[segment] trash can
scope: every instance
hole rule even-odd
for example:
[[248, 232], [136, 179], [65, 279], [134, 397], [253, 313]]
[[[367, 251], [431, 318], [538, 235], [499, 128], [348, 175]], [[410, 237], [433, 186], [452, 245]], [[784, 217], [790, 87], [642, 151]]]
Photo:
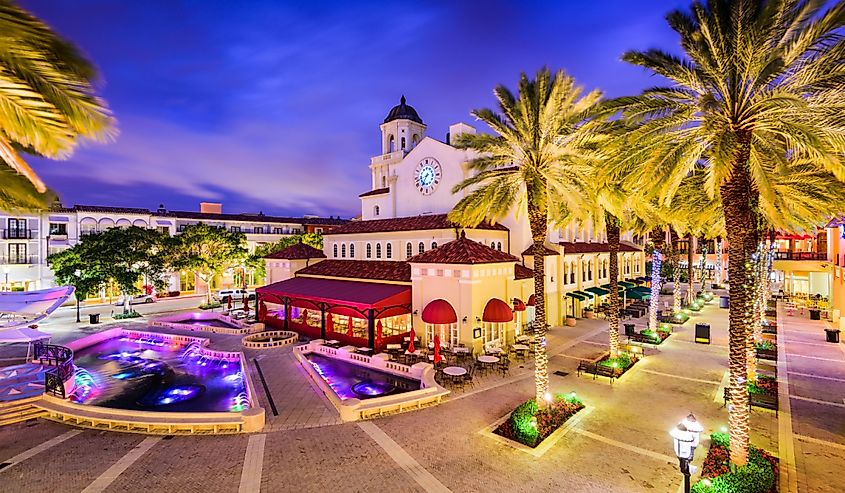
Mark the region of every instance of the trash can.
[[819, 320], [821, 319], [820, 314], [821, 310], [817, 309], [810, 309], [809, 311], [811, 320]]
[[729, 300], [729, 296], [720, 296], [720, 308], [729, 308], [730, 304]]
[[710, 325], [703, 323], [697, 323], [695, 326], [695, 343], [710, 344]]
[[624, 324], [625, 334], [627, 336], [631, 336], [635, 334], [635, 324], [630, 323], [626, 323]]
[[833, 343], [839, 343], [840, 337], [840, 329], [829, 329], [825, 328], [826, 336], [826, 342]]
[[98, 324], [100, 315], [99, 313], [92, 313], [94, 314], [89, 314], [89, 323], [92, 324]]

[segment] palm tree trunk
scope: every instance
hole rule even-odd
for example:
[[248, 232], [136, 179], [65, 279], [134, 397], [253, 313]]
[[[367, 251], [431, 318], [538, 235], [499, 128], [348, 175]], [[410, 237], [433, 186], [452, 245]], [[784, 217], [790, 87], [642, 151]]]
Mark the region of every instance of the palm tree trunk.
[[670, 252], [670, 263], [673, 273], [673, 302], [672, 313], [675, 314], [680, 312], [682, 307], [681, 290], [681, 272], [679, 264], [680, 254], [677, 244], [677, 236], [672, 228], [670, 228], [670, 243], [668, 248]]
[[[692, 234], [688, 234], [688, 239], [689, 237], [687, 252], [687, 266], [688, 282], [687, 303], [690, 304], [695, 300], [694, 291], [694, 277], [693, 258], [694, 238]], [[702, 268], [702, 292], [703, 290], [703, 283], [704, 273]]]
[[730, 283], [729, 336], [730, 399], [729, 416], [730, 438], [730, 458], [732, 463], [738, 466], [746, 465], [748, 458], [749, 432], [750, 425], [749, 398], [747, 388], [747, 342], [752, 332], [751, 314], [754, 302], [753, 297], [755, 280], [752, 257], [757, 246], [755, 216], [757, 205], [757, 192], [753, 185], [747, 165], [750, 149], [750, 134], [740, 135], [741, 143], [731, 177], [720, 188], [722, 204], [726, 223], [727, 240], [730, 246], [728, 265], [728, 275]]
[[535, 401], [540, 408], [545, 407], [548, 390], [548, 357], [546, 351], [546, 331], [544, 255], [547, 232], [547, 210], [536, 205], [537, 202], [528, 198], [528, 214], [534, 249], [534, 281], [535, 311], [534, 328], [536, 340], [535, 345]]
[[619, 352], [619, 317], [620, 303], [618, 287], [618, 256], [620, 241], [620, 224], [619, 219], [605, 211], [605, 218], [609, 255], [610, 312], [609, 313], [609, 345], [610, 357], [613, 358], [617, 356]]
[[660, 294], [662, 282], [661, 277], [662, 255], [661, 251], [664, 244], [664, 231], [660, 228], [656, 228], [652, 232], [652, 241], [654, 248], [652, 255], [651, 292], [648, 327], [651, 331], [656, 331], [658, 326], [657, 314], [660, 304]]

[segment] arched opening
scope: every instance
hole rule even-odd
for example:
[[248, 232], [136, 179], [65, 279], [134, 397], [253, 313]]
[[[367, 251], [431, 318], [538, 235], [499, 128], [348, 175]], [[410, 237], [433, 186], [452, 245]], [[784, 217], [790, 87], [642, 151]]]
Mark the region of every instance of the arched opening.
[[409, 241], [406, 245], [406, 257], [409, 258], [413, 256], [413, 250], [412, 245]]
[[387, 149], [388, 147], [388, 152], [391, 153], [395, 151], [395, 139], [393, 135], [391, 133], [388, 138], [388, 144]]
[[417, 134], [413, 134], [412, 139], [412, 146], [414, 147], [418, 144], [419, 140], [419, 135]]
[[438, 246], [439, 245], [435, 242], [432, 242], [431, 245], [431, 249], [436, 249]]
[[384, 188], [386, 187], [386, 176], [382, 176], [381, 179], [381, 187]]
[[341, 247], [341, 258], [345, 258], [346, 256], [346, 244], [342, 244]]
[[387, 259], [391, 259], [392, 257], [392, 245], [391, 243], [387, 243], [386, 246], [386, 257]]
[[379, 216], [380, 212], [380, 207], [377, 205], [375, 205], [373, 209], [374, 216]]
[[379, 259], [381, 258], [382, 252], [381, 244], [377, 242], [376, 247], [376, 258]]
[[335, 244], [333, 244], [333, 257], [337, 258], [338, 256], [338, 246], [335, 242]]
[[404, 150], [406, 149], [406, 139], [405, 137], [401, 137], [401, 149]]
[[424, 247], [424, 243], [422, 242], [420, 242], [418, 246], [418, 253], [424, 253], [425, 249]]
[[366, 246], [366, 258], [372, 258], [372, 247], [370, 243], [367, 243]]
[[350, 243], [349, 248], [349, 256], [350, 258], [354, 258], [355, 254], [355, 248], [354, 243]]

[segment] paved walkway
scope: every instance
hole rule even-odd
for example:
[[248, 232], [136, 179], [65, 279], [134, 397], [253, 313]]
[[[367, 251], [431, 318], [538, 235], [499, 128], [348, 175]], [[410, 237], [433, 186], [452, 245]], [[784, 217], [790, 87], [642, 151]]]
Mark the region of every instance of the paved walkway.
[[[510, 377], [485, 376], [476, 387], [451, 394], [442, 405], [359, 424], [339, 422], [336, 412], [314, 388], [292, 357], [290, 350], [245, 351], [250, 362], [257, 360], [279, 414], [272, 416], [263, 389], [259, 396], [268, 411], [268, 424], [262, 433], [250, 436], [177, 437], [149, 440], [143, 436], [91, 430], [72, 430], [62, 425], [40, 420], [0, 428], [0, 489], [4, 491], [218, 491], [227, 492], [296, 490], [303, 491], [482, 491], [676, 492], [681, 482], [667, 431], [689, 412], [694, 412], [709, 433], [727, 424], [727, 412], [720, 397], [727, 369], [727, 313], [714, 302], [658, 347], [614, 384], [574, 374], [579, 360], [595, 358], [605, 350], [608, 337], [604, 320], [580, 320], [575, 327], [554, 327], [549, 334], [550, 373], [553, 392], [576, 392], [587, 404], [591, 412], [539, 458], [495, 441], [480, 432], [533, 394], [533, 363], [512, 364]], [[792, 417], [797, 483], [801, 492], [838, 491], [836, 474], [845, 464], [845, 371], [845, 353], [840, 346], [823, 344], [819, 323], [798, 319], [782, 321]], [[781, 447], [776, 413], [754, 408], [752, 414], [753, 444], [777, 452]], [[713, 344], [701, 345], [693, 343], [694, 322], [707, 320], [713, 328]], [[210, 335], [214, 348], [238, 349], [239, 337]], [[705, 455], [706, 441], [695, 459], [699, 466]], [[253, 381], [262, 389], [253, 364]]]

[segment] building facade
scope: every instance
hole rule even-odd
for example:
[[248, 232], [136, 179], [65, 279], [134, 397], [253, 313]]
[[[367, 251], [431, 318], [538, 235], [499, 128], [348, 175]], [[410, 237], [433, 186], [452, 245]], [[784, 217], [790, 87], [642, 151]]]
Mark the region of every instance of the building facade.
[[[468, 163], [475, 155], [450, 144], [456, 137], [476, 130], [463, 122], [451, 125], [443, 142], [426, 135], [427, 126], [403, 97], [381, 125], [380, 154], [370, 159], [371, 189], [361, 194], [361, 221], [352, 221], [325, 234], [322, 253], [298, 247], [279, 252], [266, 259], [268, 285], [258, 289], [259, 297], [267, 307], [268, 323], [317, 337], [324, 336], [357, 345], [384, 343], [407, 334], [411, 327], [429, 343], [436, 334], [443, 342], [478, 347], [485, 344], [512, 341], [522, 324], [532, 320], [534, 250], [525, 211], [514, 211], [497, 223], [484, 223], [472, 228], [462, 228], [448, 220], [447, 215], [466, 192], [452, 193], [453, 187], [471, 175]], [[609, 252], [604, 234], [574, 225], [550, 228], [544, 253], [546, 280], [546, 308], [549, 324], [562, 325], [567, 317], [582, 317], [585, 308], [603, 303], [609, 281]], [[620, 280], [645, 276], [645, 255], [631, 234], [625, 234], [620, 251]], [[375, 299], [382, 292], [388, 301]]]
[[[249, 252], [263, 244], [277, 241], [287, 236], [311, 232], [325, 232], [347, 222], [340, 219], [308, 216], [299, 218], [268, 216], [261, 214], [223, 214], [221, 204], [201, 203], [199, 212], [165, 210], [163, 206], [154, 211], [139, 208], [75, 205], [71, 207], [55, 207], [43, 213], [18, 215], [0, 212], [0, 223], [2, 230], [0, 237], [0, 262], [2, 290], [31, 290], [55, 286], [55, 281], [46, 257], [75, 245], [84, 235], [112, 228], [133, 226], [154, 229], [169, 235], [177, 235], [188, 225], [202, 223], [245, 233]], [[173, 272], [169, 275], [169, 291], [202, 292], [205, 288], [192, 273]], [[234, 273], [229, 273], [219, 280], [222, 287], [234, 283]]]

